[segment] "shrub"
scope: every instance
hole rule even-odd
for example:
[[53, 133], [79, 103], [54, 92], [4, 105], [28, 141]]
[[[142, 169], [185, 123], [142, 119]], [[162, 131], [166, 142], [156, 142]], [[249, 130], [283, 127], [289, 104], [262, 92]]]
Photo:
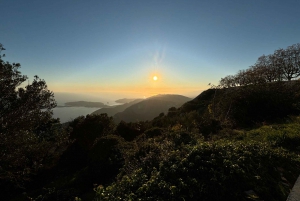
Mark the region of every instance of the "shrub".
[[[289, 154], [281, 148], [274, 149], [265, 143], [251, 142], [246, 143], [240, 142], [218, 141], [218, 143], [212, 143], [204, 142], [192, 147], [185, 147], [189, 152], [184, 155], [182, 151], [176, 150], [170, 151], [165, 160], [160, 160], [158, 166], [153, 166], [151, 170], [142, 165], [133, 172], [122, 177], [116, 182], [105, 188], [103, 187], [95, 188], [97, 199], [104, 200], [199, 200], [246, 200], [248, 195], [244, 192], [251, 190], [256, 193], [260, 200], [284, 200], [289, 192], [289, 188], [282, 182], [281, 177], [292, 169], [296, 175], [300, 173], [296, 166], [299, 165], [299, 159], [295, 155]], [[277, 167], [282, 167], [285, 171], [279, 171]]]
[[139, 123], [127, 123], [123, 121], [121, 121], [118, 125], [116, 129], [118, 135], [119, 135], [125, 139], [127, 141], [132, 141], [132, 140], [143, 132], [143, 130], [141, 130]]

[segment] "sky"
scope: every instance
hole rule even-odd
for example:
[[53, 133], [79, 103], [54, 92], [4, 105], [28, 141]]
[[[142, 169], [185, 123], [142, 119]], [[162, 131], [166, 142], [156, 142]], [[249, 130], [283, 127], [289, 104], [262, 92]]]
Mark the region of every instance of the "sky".
[[[114, 0], [54, 0], [50, 1], [30, 0], [0, 0], [1, 23], [0, 28], [0, 42], [5, 46], [6, 61], [20, 63], [22, 74], [27, 75], [32, 82], [34, 74], [45, 80], [50, 90], [60, 98], [67, 94], [89, 100], [147, 97], [158, 94], [180, 94], [192, 97], [196, 96], [209, 87], [209, 83], [216, 85], [222, 77], [233, 74], [254, 64], [259, 56], [273, 53], [275, 49], [283, 48], [300, 42], [300, 0], [294, 0], [226, 0], [169, 0], [139, 0], [135, 1], [127, 0], [118, 1]], [[153, 76], [157, 76], [157, 81], [153, 80]]]

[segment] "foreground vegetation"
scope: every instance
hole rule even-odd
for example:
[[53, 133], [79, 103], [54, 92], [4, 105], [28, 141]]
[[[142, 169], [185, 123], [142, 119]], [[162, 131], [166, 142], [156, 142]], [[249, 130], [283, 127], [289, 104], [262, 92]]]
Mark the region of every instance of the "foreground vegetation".
[[295, 180], [299, 176], [300, 159], [299, 155], [300, 147], [300, 120], [298, 116], [288, 123], [274, 124], [246, 131], [242, 130], [224, 129], [213, 135], [207, 140], [200, 137], [198, 133], [188, 132], [181, 129], [166, 131], [157, 128], [146, 131], [134, 141], [137, 147], [130, 153], [124, 165], [115, 182], [108, 186], [99, 186], [95, 189], [98, 200], [223, 200], [285, 200]]
[[45, 82], [37, 77], [23, 89], [20, 85], [28, 78], [18, 71], [20, 65], [5, 62], [0, 58], [1, 75], [0, 84], [0, 115], [0, 179], [1, 199], [10, 200], [135, 200], [285, 200], [300, 172], [300, 81], [295, 80], [289, 81], [265, 82], [234, 87], [212, 87], [179, 108], [171, 107], [166, 114], [162, 113], [152, 120], [129, 123], [122, 121], [118, 124], [106, 114], [81, 116], [66, 124], [60, 124], [58, 119], [52, 119], [51, 109], [55, 107], [54, 94], [48, 90]]

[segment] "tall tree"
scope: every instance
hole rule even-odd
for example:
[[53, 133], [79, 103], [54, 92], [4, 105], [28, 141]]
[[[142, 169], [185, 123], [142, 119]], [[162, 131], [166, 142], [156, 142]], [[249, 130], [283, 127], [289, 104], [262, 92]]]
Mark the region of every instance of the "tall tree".
[[[52, 118], [52, 110], [56, 105], [53, 92], [47, 89], [46, 82], [35, 75], [33, 82], [24, 87], [20, 86], [28, 79], [26, 75], [22, 75], [19, 69], [22, 66], [18, 63], [13, 63], [5, 62], [0, 56], [0, 132], [3, 136], [3, 133], [8, 133], [12, 134], [21, 131], [26, 131], [33, 130], [39, 126], [40, 124], [45, 123]], [[0, 43], [0, 51], [5, 50]]]
[[278, 69], [280, 69], [280, 71], [285, 79], [289, 81], [293, 79], [293, 78], [297, 78], [300, 74], [300, 69], [296, 66], [298, 65], [294, 65], [293, 61], [298, 58], [293, 58], [293, 49], [292, 47], [288, 47], [286, 50], [282, 49], [279, 49], [274, 52], [274, 54], [276, 58], [276, 64]]
[[[56, 105], [53, 92], [49, 91], [45, 81], [36, 76], [31, 84], [22, 85], [28, 78], [19, 71], [20, 63], [10, 63], [3, 60], [4, 55], [0, 55], [0, 189], [4, 187], [11, 190], [12, 186], [24, 186], [24, 182], [29, 179], [31, 175], [35, 173], [47, 163], [52, 164], [48, 160], [53, 160], [56, 156], [55, 150], [65, 143], [68, 135], [59, 125], [59, 121], [52, 118], [52, 110]], [[0, 51], [5, 50], [0, 43]]]
[[279, 76], [279, 72], [275, 65], [274, 60], [276, 58], [272, 55], [261, 55], [263, 56], [259, 57], [253, 68], [257, 71], [258, 76], [259, 76], [266, 82], [272, 82], [278, 80]]
[[228, 87], [243, 86], [252, 84], [256, 85], [257, 84], [261, 84], [267, 82], [281, 81], [285, 80], [289, 81], [296, 78], [300, 77], [300, 42], [284, 49], [280, 48], [280, 49], [274, 51], [274, 54], [260, 56], [255, 64], [249, 68], [245, 70], [241, 70], [235, 75], [229, 75], [225, 77], [220, 80], [220, 86], [228, 88]]

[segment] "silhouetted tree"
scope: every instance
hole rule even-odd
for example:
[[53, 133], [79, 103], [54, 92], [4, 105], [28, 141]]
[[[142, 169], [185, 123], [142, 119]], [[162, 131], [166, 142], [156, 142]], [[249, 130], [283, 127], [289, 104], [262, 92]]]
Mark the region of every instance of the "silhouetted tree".
[[[49, 91], [45, 81], [36, 76], [31, 84], [26, 85], [22, 85], [28, 78], [19, 71], [20, 63], [10, 63], [3, 60], [4, 55], [0, 55], [0, 60], [0, 188], [3, 186], [17, 185], [22, 186], [22, 183], [38, 170], [44, 166], [50, 155], [54, 155], [57, 147], [62, 141], [60, 140], [66, 136], [58, 121], [52, 119], [52, 110], [56, 105], [53, 92]], [[5, 50], [0, 43], [0, 51]]]
[[221, 86], [227, 88], [231, 87], [235, 87], [236, 85], [236, 80], [235, 76], [231, 75], [229, 75], [223, 78], [221, 78], [220, 85]]
[[299, 50], [300, 52], [299, 44], [295, 44], [295, 45], [290, 46], [286, 49], [279, 49], [274, 52], [275, 57], [276, 56], [277, 61], [276, 63], [278, 68], [280, 69], [283, 76], [286, 80], [290, 81], [290, 80], [299, 76], [300, 76], [299, 59]]
[[252, 84], [262, 84], [266, 82], [282, 81], [285, 80], [289, 81], [296, 78], [300, 76], [300, 43], [287, 47], [286, 49], [282, 49], [275, 50], [274, 54], [267, 55], [267, 56], [263, 55], [259, 57], [256, 63], [252, 66], [245, 70], [241, 70], [235, 75], [229, 75], [225, 77], [220, 79], [220, 86], [226, 88], [238, 86], [244, 86]]
[[112, 129], [114, 128], [113, 118], [108, 116], [105, 112], [104, 114], [96, 115], [87, 115], [86, 117], [82, 116], [78, 117], [71, 122], [70, 122], [69, 126], [73, 129], [71, 133], [70, 134], [70, 138], [73, 139], [77, 140], [79, 144], [87, 150], [92, 146], [96, 138], [98, 138], [108, 134], [112, 133]]
[[[32, 130], [42, 123], [49, 121], [52, 117], [52, 110], [56, 105], [53, 92], [49, 91], [47, 88], [46, 82], [42, 80], [37, 76], [35, 76], [33, 82], [24, 87], [21, 87], [21, 84], [25, 82], [28, 78], [19, 71], [20, 65], [19, 63], [11, 63], [3, 61], [0, 57], [0, 132], [2, 136], [5, 133], [15, 134], [21, 131], [25, 131], [24, 132]], [[1, 44], [0, 49], [5, 50]]]
[[132, 140], [143, 132], [140, 128], [140, 127], [139, 123], [127, 123], [123, 121], [121, 121], [116, 128], [117, 134], [124, 138], [127, 141], [132, 141]]

